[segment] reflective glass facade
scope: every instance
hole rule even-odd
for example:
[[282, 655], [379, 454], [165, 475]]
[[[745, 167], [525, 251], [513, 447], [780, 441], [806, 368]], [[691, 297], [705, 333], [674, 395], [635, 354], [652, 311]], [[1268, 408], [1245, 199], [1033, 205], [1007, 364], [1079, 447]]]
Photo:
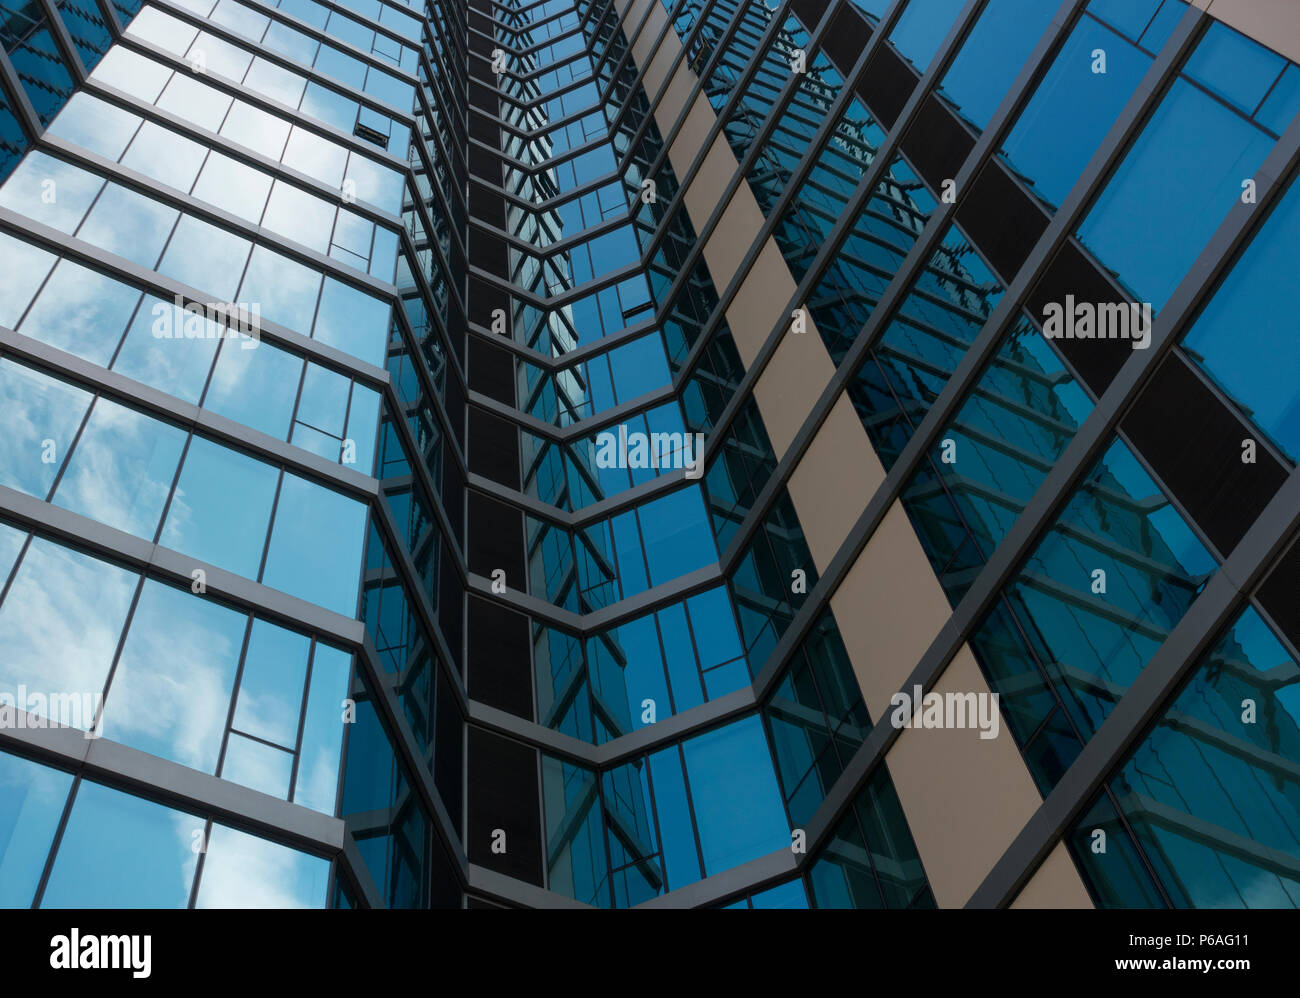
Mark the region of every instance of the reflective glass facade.
[[[1293, 310], [1283, 294], [1300, 268], [1300, 65], [1181, 0], [788, 0], [349, 0], [37, 0], [0, 6], [0, 784], [0, 904], [11, 907], [540, 907], [915, 908], [1012, 904], [1057, 845], [1068, 858], [1038, 895], [1098, 907], [1293, 907], [1300, 903], [1296, 678], [1300, 415]], [[938, 744], [892, 713], [893, 693], [992, 697], [998, 754]], [[1032, 851], [1012, 841], [1039, 808], [1056, 822]], [[965, 808], [974, 845], [955, 856], [949, 830]]]

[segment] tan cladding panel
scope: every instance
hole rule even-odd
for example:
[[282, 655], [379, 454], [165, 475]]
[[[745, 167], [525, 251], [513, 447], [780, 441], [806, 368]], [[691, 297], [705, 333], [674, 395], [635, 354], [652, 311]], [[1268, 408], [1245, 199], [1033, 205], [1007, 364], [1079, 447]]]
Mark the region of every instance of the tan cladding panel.
[[[937, 902], [944, 907], [962, 906], [1042, 802], [1012, 737], [1000, 719], [997, 738], [981, 739], [976, 729], [906, 729], [887, 755], [887, 763]], [[900, 503], [893, 504], [830, 602], [873, 722], [889, 724], [894, 693], [908, 689], [910, 675], [950, 615], [950, 606]], [[988, 686], [968, 647], [963, 646], [935, 686], [935, 692], [989, 694]], [[1054, 873], [1040, 886], [1043, 896], [1059, 897], [1055, 904], [1072, 905], [1087, 896], [1072, 866]], [[850, 511], [834, 512], [824, 498], [818, 503], [795, 498], [796, 511], [806, 531], [822, 509], [844, 521]], [[835, 440], [848, 430], [826, 424], [835, 436], [824, 451], [815, 440], [807, 458], [834, 465]], [[790, 491], [801, 495], [817, 491], [816, 470]], [[825, 492], [837, 489], [832, 478], [821, 483]], [[883, 476], [883, 468], [859, 474]], [[823, 545], [815, 526], [810, 535]]]
[[[834, 366], [809, 318], [806, 332], [799, 334], [784, 332], [777, 347], [757, 381], [753, 391], [777, 460], [782, 458], [799, 430], [818, 402], [834, 372]], [[809, 523], [816, 515], [813, 510], [799, 510], [800, 524]], [[832, 479], [823, 482], [824, 487], [831, 485]], [[806, 454], [800, 464], [807, 460]]]
[[[963, 907], [1042, 802], [1010, 733], [1000, 722], [995, 738], [982, 738], [978, 728], [906, 728], [887, 754], [886, 762], [937, 904], [941, 907]], [[933, 693], [988, 695], [988, 686], [968, 647], [963, 646], [935, 685]], [[1059, 873], [1060, 883], [1051, 886], [1063, 905], [1084, 891], [1073, 866]], [[889, 714], [873, 714], [874, 723], [890, 723]], [[905, 626], [907, 622], [899, 619], [894, 626]]]
[[[774, 241], [768, 239], [764, 245], [726, 312], [727, 321], [741, 359], [747, 369], [751, 368], [772, 327], [785, 315], [784, 311], [796, 292], [796, 286]], [[741, 191], [748, 193], [748, 186], [742, 186]], [[712, 273], [716, 286], [718, 274]], [[721, 238], [716, 230], [713, 238]], [[711, 272], [714, 260], [709, 260]]]
[[[862, 513], [866, 501], [885, 480], [885, 472], [848, 397], [841, 395], [793, 473], [787, 487], [819, 574], [824, 574], [836, 552]], [[820, 340], [813, 343], [820, 350]]]
[[[951, 613], [950, 607], [901, 505], [895, 501], [831, 599], [831, 607], [873, 721], [887, 716], [891, 697], [906, 686], [909, 676]], [[801, 525], [805, 520], [804, 510], [796, 505]]]
[[1058, 842], [1056, 846], [1010, 906], [1014, 909], [1030, 909], [1093, 908], [1093, 904], [1064, 845]]
[[1300, 3], [1295, 0], [1194, 0], [1194, 6], [1205, 10], [1213, 17], [1294, 61], [1300, 63]]
[[[685, 191], [684, 198], [691, 220], [706, 220], [720, 202], [726, 187], [739, 166], [724, 135], [719, 133], [710, 147], [695, 176]], [[688, 169], [707, 136], [707, 129], [714, 119], [711, 108], [705, 98], [699, 96], [670, 150], [670, 158], [674, 165], [681, 164], [682, 169]]]
[[[704, 246], [703, 253], [715, 288], [721, 293], [729, 284], [738, 271], [744, 256], [755, 242], [763, 226], [764, 218], [747, 184], [741, 182]], [[794, 284], [782, 260], [781, 272], [788, 287], [787, 298], [795, 292]], [[776, 318], [771, 315], [761, 336], [766, 336]]]

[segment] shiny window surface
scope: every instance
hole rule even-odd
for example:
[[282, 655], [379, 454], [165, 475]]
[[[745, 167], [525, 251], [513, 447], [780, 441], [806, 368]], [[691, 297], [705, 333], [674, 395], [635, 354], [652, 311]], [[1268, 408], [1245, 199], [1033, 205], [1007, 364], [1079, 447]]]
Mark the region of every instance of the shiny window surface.
[[1300, 338], [1296, 333], [1294, 304], [1280, 289], [1292, 287], [1300, 270], [1300, 183], [1294, 183], [1183, 339], [1183, 347], [1243, 409], [1254, 423], [1274, 440], [1293, 461], [1300, 456], [1300, 393], [1297, 389], [1296, 372], [1300, 370]]
[[1094, 466], [972, 639], [971, 645], [995, 692], [1002, 694], [1002, 709], [1042, 793], [1049, 791], [1188, 610], [1217, 563], [1125, 444], [1117, 440]]
[[[0, 607], [0, 638], [8, 651], [0, 670], [0, 689], [15, 697], [18, 687], [93, 697], [103, 691], [138, 578], [135, 574], [40, 538], [32, 538]], [[79, 600], [70, 606], [56, 595], [71, 591], [96, 593], [95, 600]], [[93, 729], [93, 717], [50, 718], [86, 730]]]
[[[1215, 646], [1204, 656], [1179, 694], [1165, 707], [1138, 747], [1066, 838], [1076, 862], [1101, 907], [1242, 908], [1300, 908], [1300, 890], [1292, 871], [1300, 855], [1300, 812], [1297, 808], [1297, 764], [1300, 760], [1300, 689], [1280, 677], [1296, 675], [1297, 664], [1254, 608], [1248, 605]], [[1103, 856], [1090, 847], [1098, 829], [1107, 834], [1108, 848]]]
[[[138, 575], [39, 537], [33, 537], [23, 551], [0, 609], [0, 636], [11, 650], [0, 673], [0, 692], [11, 705], [27, 691], [48, 691], [45, 708], [28, 696], [32, 709], [58, 723], [94, 732], [115, 742], [333, 815], [335, 808], [344, 725], [342, 713], [353, 659], [349, 653], [181, 588]], [[0, 565], [7, 575], [19, 553], [23, 535], [5, 526], [0, 534]], [[49, 593], [95, 591], [99, 599], [54, 613]]]
[[73, 778], [68, 774], [7, 753], [0, 753], [0, 828], [5, 831], [0, 837], [0, 906], [7, 908], [29, 907], [32, 902], [41, 877], [45, 862], [60, 820]]
[[[146, 267], [180, 280], [202, 280], [200, 291], [220, 298], [234, 298], [232, 277], [248, 262], [236, 298], [251, 313], [337, 347], [379, 367], [385, 358], [391, 308], [387, 302], [260, 244], [256, 244], [166, 206], [142, 194], [43, 153], [34, 150], [0, 188], [0, 204]], [[38, 280], [43, 256], [36, 253], [26, 270], [9, 279], [21, 299], [29, 297], [31, 284]], [[59, 193], [52, 206], [41, 194], [51, 182]], [[384, 256], [396, 253], [396, 243], [385, 243]], [[324, 281], [323, 308], [317, 311]]]
[[[197, 886], [196, 907], [281, 908], [325, 908], [329, 862], [199, 817], [83, 779], [73, 793], [72, 805], [39, 906], [47, 908], [186, 908]], [[28, 772], [24, 789], [27, 795], [58, 788], [57, 777], [37, 777]], [[200, 852], [204, 858], [202, 875], [198, 874]], [[13, 768], [0, 761], [0, 773]]]
[[[1080, 17], [1003, 143], [1001, 153], [1047, 207], [1052, 210], [1060, 206], [1153, 61], [1153, 57], [1087, 14]], [[1107, 58], [1105, 74], [1093, 72], [1094, 50], [1105, 50]]]
[[925, 72], [964, 5], [964, 0], [910, 0], [889, 36], [889, 40], [921, 73]]
[[[1077, 231], [1080, 239], [1140, 301], [1149, 301], [1157, 311], [1164, 304], [1242, 192], [1242, 181], [1253, 177], [1274, 143], [1274, 137], [1241, 112], [1208, 95], [1203, 88], [1237, 90], [1237, 76], [1250, 68], [1250, 57], [1198, 59], [1231, 29], [1214, 21]], [[1160, 233], [1161, 252], [1150, 252], [1150, 233]], [[1257, 84], [1251, 92], [1257, 104], [1263, 100], [1266, 90]], [[1252, 41], [1249, 48], [1237, 52], [1268, 54]]]
[[1054, 14], [1052, 4], [1036, 0], [992, 0], [981, 13], [940, 83], [940, 91], [978, 131], [984, 129]]

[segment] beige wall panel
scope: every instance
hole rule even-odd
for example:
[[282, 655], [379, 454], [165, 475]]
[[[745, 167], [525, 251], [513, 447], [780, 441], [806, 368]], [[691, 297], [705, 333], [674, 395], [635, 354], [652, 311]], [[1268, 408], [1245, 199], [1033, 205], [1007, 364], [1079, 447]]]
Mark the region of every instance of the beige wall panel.
[[[684, 195], [689, 217], [698, 230], [698, 220], [707, 220], [721, 201], [725, 189], [738, 167], [729, 145], [724, 137], [719, 133]], [[687, 170], [705, 136], [696, 137], [693, 121], [699, 109], [697, 105], [687, 119], [687, 124], [672, 147], [670, 154], [675, 169]]]
[[1015, 909], [1082, 909], [1095, 907], [1065, 846], [1059, 842], [1010, 906]]
[[644, 67], [643, 87], [648, 97], [653, 101], [660, 92], [672, 66], [673, 59], [680, 45], [664, 44], [651, 54], [651, 47], [658, 36], [657, 29], [653, 26], [657, 19], [662, 26], [663, 19], [652, 13], [646, 27], [642, 32], [633, 48], [633, 53], [637, 67]]
[[[873, 721], [886, 716], [891, 696], [901, 689], [949, 615], [951, 609], [901, 505], [895, 501], [833, 597], [830, 603]], [[801, 524], [805, 515], [797, 508]]]
[[[904, 729], [885, 758], [938, 906], [959, 907], [964, 905], [1042, 801], [1009, 731], [1002, 725], [996, 738], [981, 739], [978, 729]], [[988, 693], [987, 684], [969, 649], [963, 646], [935, 686], [935, 693]], [[875, 723], [889, 723], [888, 714], [872, 713]]]
[[[796, 291], [796, 287], [775, 244], [768, 239], [726, 313], [726, 318], [742, 361], [748, 370], [761, 347]], [[708, 260], [712, 272], [714, 261]], [[713, 278], [717, 282], [716, 270]]]
[[[665, 90], [655, 111], [655, 120], [662, 136], [668, 134], [682, 109], [686, 107], [691, 97], [692, 90], [698, 79], [685, 64], [680, 64]], [[685, 171], [689, 166], [690, 160], [680, 161], [673, 159], [675, 170]]]
[[841, 395], [797, 466], [787, 486], [819, 574], [823, 574], [837, 550], [862, 512], [868, 499], [884, 481], [885, 472], [847, 396]]
[[[721, 295], [736, 273], [742, 260], [760, 232], [764, 219], [747, 185], [742, 183], [725, 210], [703, 249], [703, 255], [709, 268], [713, 284]], [[787, 297], [794, 292], [793, 283], [778, 252], [776, 259], [780, 261], [781, 271], [790, 287]], [[705, 220], [692, 217], [698, 231]], [[773, 319], [769, 319], [764, 328], [763, 337], [770, 330]]]
[[[810, 321], [807, 333], [796, 335], [787, 332], [783, 335], [768, 364], [757, 380], [754, 392], [774, 453], [778, 460], [782, 458], [798, 430], [812, 410], [834, 373], [833, 365]], [[807, 517], [800, 511], [799, 516], [801, 525]]]

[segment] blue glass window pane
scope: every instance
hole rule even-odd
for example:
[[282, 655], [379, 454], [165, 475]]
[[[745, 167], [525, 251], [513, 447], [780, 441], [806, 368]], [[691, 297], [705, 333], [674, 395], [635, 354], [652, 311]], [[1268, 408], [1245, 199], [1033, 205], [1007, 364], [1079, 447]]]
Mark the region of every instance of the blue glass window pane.
[[396, 214], [400, 209], [403, 187], [401, 175], [357, 153], [352, 153], [347, 163], [347, 178], [355, 183], [357, 198]]
[[809, 907], [802, 880], [796, 879], [784, 884], [753, 895], [751, 901], [754, 909], [805, 909]]
[[[375, 444], [378, 428], [381, 396], [372, 389], [354, 383], [352, 392], [347, 424], [347, 438], [354, 446], [353, 454], [344, 454], [344, 463], [354, 463], [356, 469], [366, 474], [371, 474], [374, 466]], [[347, 462], [349, 457], [353, 458], [353, 462]]]
[[179, 216], [178, 211], [115, 183], [109, 183], [77, 232], [77, 237], [149, 269], [154, 267]]
[[[27, 307], [54, 265], [56, 259], [54, 255], [30, 245], [5, 233], [0, 233], [0, 256], [5, 262], [5, 267], [0, 269], [0, 325], [15, 328]], [[0, 192], [0, 201], [4, 193]]]
[[171, 69], [124, 46], [118, 45], [111, 48], [92, 73], [92, 78], [117, 88], [150, 103], [156, 100], [173, 73]]
[[1186, 335], [1182, 345], [1232, 397], [1240, 403], [1256, 425], [1272, 437], [1292, 459], [1300, 457], [1300, 392], [1297, 388], [1297, 374], [1300, 370], [1300, 338], [1296, 331], [1294, 303], [1278, 290], [1294, 286], [1300, 265], [1300, 183], [1294, 183]]
[[682, 745], [704, 860], [706, 877], [789, 846], [790, 832], [761, 722], [756, 715], [685, 741]]
[[[1151, 64], [1151, 57], [1116, 38], [1112, 33], [1086, 16], [1077, 24], [1004, 143], [1001, 153], [1051, 207], [1059, 207]], [[1106, 74], [1092, 73], [1093, 51], [1100, 47], [1108, 53]]]
[[614, 517], [609, 522], [609, 530], [611, 534], [617, 558], [618, 581], [621, 586], [622, 594], [625, 598], [647, 588], [646, 571], [634, 512], [629, 512]]
[[73, 233], [104, 184], [102, 178], [40, 151], [31, 151], [0, 189], [0, 205], [68, 234]]
[[239, 295], [239, 301], [259, 304], [261, 315], [266, 319], [305, 335], [309, 335], [321, 284], [321, 274], [259, 245], [254, 248]]
[[1161, 0], [1091, 0], [1087, 8], [1090, 13], [1108, 24], [1132, 41], [1138, 41], [1161, 5]]
[[238, 143], [260, 152], [274, 160], [280, 159], [291, 126], [282, 119], [244, 101], [235, 100], [221, 126], [220, 134]]
[[146, 6], [137, 17], [132, 20], [128, 28], [128, 34], [150, 41], [168, 51], [183, 55], [198, 33], [198, 29], [192, 25], [169, 15], [154, 7]]
[[294, 802], [331, 815], [335, 813], [343, 739], [343, 701], [348, 696], [352, 657], [346, 652], [318, 643], [313, 654], [310, 683], [303, 728], [298, 770], [293, 798]]
[[244, 349], [244, 341], [237, 343], [232, 340], [224, 342], [203, 403], [205, 408], [281, 440], [287, 439], [296, 389], [302, 371], [303, 359], [263, 340], [253, 349]]
[[1286, 64], [1282, 57], [1218, 21], [1211, 21], [1209, 27], [1184, 66], [1185, 74], [1247, 115], [1251, 117]]
[[321, 432], [303, 423], [295, 423], [290, 440], [295, 445], [320, 456], [330, 461], [339, 461], [342, 454], [341, 440]]
[[366, 505], [293, 475], [286, 473], [279, 498], [262, 581], [268, 585], [350, 617], [356, 615], [362, 552], [365, 538]]
[[299, 126], [295, 126], [289, 135], [284, 150], [283, 161], [285, 165], [301, 171], [332, 187], [341, 185], [348, 152], [342, 147]]
[[19, 328], [23, 334], [106, 367], [141, 296], [139, 291], [65, 258], [58, 264]]
[[211, 131], [218, 132], [232, 103], [232, 97], [184, 73], [175, 73], [156, 101], [158, 108], [168, 111]]
[[72, 446], [74, 437], [90, 404], [91, 395], [83, 390], [7, 359], [0, 362], [0, 424], [4, 430], [0, 435], [0, 484], [23, 491], [42, 500], [46, 498], [58, 471]]
[[[107, 563], [38, 538], [33, 537], [0, 608], [0, 645], [6, 652], [0, 659], [0, 690], [14, 695], [19, 683], [47, 695], [70, 695], [79, 705], [84, 697], [98, 697], [103, 690], [138, 577]], [[82, 718], [54, 719], [89, 731], [94, 721], [83, 712]], [[66, 600], [66, 593], [94, 593], [94, 599]]]
[[193, 557], [251, 579], [256, 579], [267, 532], [279, 469], [196, 436], [191, 441], [159, 542]]
[[94, 0], [59, 0], [58, 7], [86, 69], [93, 69], [114, 40], [108, 28], [102, 12]]
[[335, 207], [297, 187], [278, 179], [274, 185], [261, 222], [264, 226], [320, 253], [329, 251], [331, 231], [334, 225]]
[[251, 242], [223, 228], [187, 215], [181, 218], [157, 268], [159, 272], [184, 284], [202, 290], [219, 302], [232, 302], [245, 261], [249, 253]]
[[[212, 151], [193, 189], [194, 196], [255, 224], [260, 221], [272, 183], [272, 177], [228, 156]], [[231, 275], [232, 279], [237, 282], [242, 266], [242, 259]], [[233, 288], [225, 296], [229, 297], [234, 294]]]
[[648, 756], [668, 889], [671, 890], [700, 880], [700, 865], [690, 817], [690, 804], [687, 798], [684, 778], [678, 748], [674, 746]]
[[74, 96], [50, 125], [48, 132], [99, 154], [112, 161], [117, 161], [122, 155], [142, 121], [141, 117], [82, 91]]
[[211, 321], [151, 295], [145, 295], [112, 366], [113, 370], [191, 403], [198, 403], [219, 343], [220, 327]]
[[[1252, 177], [1273, 143], [1272, 139], [1180, 77], [1173, 86], [1078, 230], [1079, 239], [1142, 301], [1148, 301], [1159, 310], [1240, 195], [1243, 179]], [[1152, 234], [1158, 234], [1160, 252], [1152, 252]]]
[[215, 774], [247, 618], [242, 614], [191, 592], [145, 580], [104, 706], [103, 736], [132, 747], [207, 773]]
[[645, 538], [651, 586], [664, 583], [717, 560], [717, 552], [702, 495], [698, 487], [691, 487], [668, 495], [639, 507], [638, 515]]
[[1009, 87], [1045, 29], [1054, 12], [1050, 4], [1035, 0], [993, 0], [982, 12], [941, 82], [941, 88], [946, 97], [958, 107], [963, 116], [980, 130], [985, 128]]
[[365, 64], [335, 48], [323, 45], [317, 57], [314, 68], [320, 73], [330, 77], [339, 82], [345, 84], [345, 89], [358, 90], [364, 89], [366, 70]]
[[702, 668], [707, 669], [739, 657], [743, 651], [726, 587], [719, 587], [694, 596], [687, 601], [694, 637]]
[[101, 397], [95, 404], [52, 499], [55, 504], [124, 531], [152, 540], [173, 482], [187, 432]]
[[897, 21], [889, 37], [894, 46], [923, 74], [926, 70], [964, 5], [964, 0], [914, 0], [907, 7]]
[[42, 908], [186, 908], [199, 854], [191, 845], [202, 840], [203, 820], [83, 779], [79, 786], [42, 901]]
[[357, 105], [336, 92], [313, 81], [308, 81], [300, 111], [350, 135], [356, 122], [357, 112]]
[[232, 731], [229, 736], [220, 774], [221, 778], [282, 800], [288, 800], [292, 775], [293, 753], [258, 741]]
[[[272, 23], [262, 42], [266, 48], [308, 66], [312, 64], [320, 45], [314, 38], [279, 21]], [[290, 106], [296, 106], [296, 101]]]
[[347, 410], [349, 390], [348, 379], [315, 363], [308, 363], [302, 384], [298, 407], [295, 418], [333, 436], [342, 438], [344, 430], [344, 422]]
[[291, 750], [295, 748], [306, 679], [310, 638], [262, 620], [255, 620], [250, 634], [232, 726], [244, 733], [279, 745]]
[[[614, 628], [606, 635], [592, 641], [589, 655], [592, 661], [592, 681], [601, 698], [620, 706], [624, 703], [633, 728], [643, 726], [643, 700], [653, 700], [656, 719], [672, 714], [672, 704], [664, 674], [664, 666], [653, 614]], [[625, 658], [625, 664], [618, 666], [607, 652], [607, 645], [615, 646]]]
[[44, 18], [41, 18], [39, 30], [25, 34], [21, 42], [9, 51], [10, 60], [42, 125], [48, 125], [74, 90], [76, 83], [65, 63]]
[[1281, 134], [1300, 110], [1300, 66], [1290, 63], [1257, 115], [1257, 120], [1275, 133]]
[[653, 335], [643, 337], [614, 350], [609, 355], [618, 401], [626, 401], [669, 384], [671, 379], [660, 336]]
[[1158, 53], [1171, 36], [1177, 25], [1188, 9], [1188, 4], [1183, 0], [1164, 0], [1163, 4], [1146, 29], [1139, 41], [1143, 48], [1152, 53]]
[[326, 29], [331, 36], [368, 52], [374, 40], [374, 31], [358, 21], [334, 10], [330, 15]]
[[375, 366], [384, 366], [389, 329], [390, 307], [385, 302], [331, 278], [326, 278], [314, 334], [315, 338]]
[[[254, 41], [260, 41], [271, 23], [271, 19], [246, 5], [228, 0], [220, 0], [208, 15], [210, 20], [218, 24], [228, 27], [234, 32]], [[207, 6], [207, 0], [201, 0], [201, 6]]]
[[140, 172], [163, 184], [185, 192], [189, 192], [208, 152], [207, 148], [199, 143], [181, 136], [151, 121], [144, 121], [121, 162], [125, 166]]
[[201, 53], [205, 71], [236, 81], [242, 81], [254, 57], [246, 48], [229, 42], [207, 31], [201, 31], [187, 54], [188, 59], [194, 59]]
[[329, 15], [329, 10], [321, 5], [310, 0], [284, 0], [278, 5], [281, 10], [317, 28], [324, 28]]
[[72, 775], [5, 753], [0, 753], [0, 908], [24, 908], [31, 906], [72, 782]]
[[691, 643], [685, 613], [681, 605], [677, 604], [665, 608], [657, 614], [662, 638], [668, 671], [677, 712], [688, 710], [703, 702], [704, 698], [696, 658]]

